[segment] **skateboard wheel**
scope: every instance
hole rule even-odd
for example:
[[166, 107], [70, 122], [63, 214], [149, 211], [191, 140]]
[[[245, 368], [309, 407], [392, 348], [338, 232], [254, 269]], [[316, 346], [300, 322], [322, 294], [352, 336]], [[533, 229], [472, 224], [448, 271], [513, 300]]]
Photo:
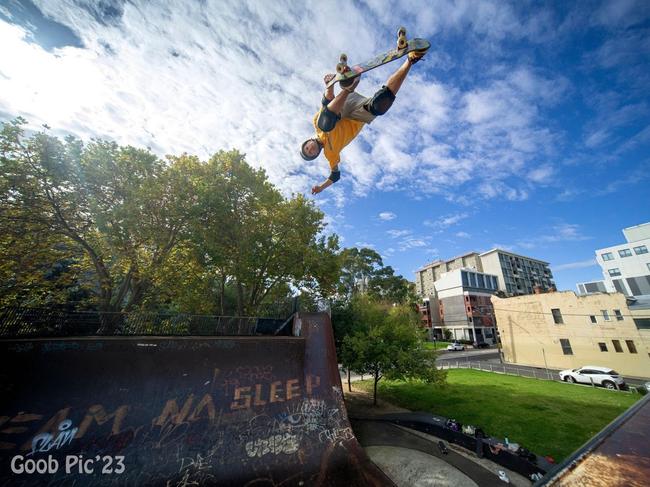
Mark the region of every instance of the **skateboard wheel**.
[[408, 46], [407, 45], [406, 32], [406, 30], [403, 26], [398, 29], [397, 35], [398, 37], [397, 44], [397, 48], [399, 49], [403, 49]]
[[340, 56], [340, 63], [342, 63], [346, 64], [348, 60], [347, 54], [343, 53]]
[[344, 73], [347, 67], [347, 64], [341, 62], [337, 64], [336, 69], [337, 73], [341, 74]]

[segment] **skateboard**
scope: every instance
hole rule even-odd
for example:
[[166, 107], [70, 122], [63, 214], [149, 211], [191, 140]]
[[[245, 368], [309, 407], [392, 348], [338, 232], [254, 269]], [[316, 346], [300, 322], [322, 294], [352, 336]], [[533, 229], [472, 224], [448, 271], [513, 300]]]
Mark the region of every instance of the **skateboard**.
[[425, 51], [429, 49], [431, 44], [427, 39], [417, 38], [407, 40], [406, 35], [406, 29], [402, 26], [397, 33], [397, 43], [396, 47], [384, 53], [380, 54], [374, 58], [363, 63], [351, 66], [348, 65], [348, 59], [346, 54], [341, 54], [336, 69], [337, 75], [327, 83], [326, 87], [330, 88], [339, 81], [343, 87], [348, 82], [366, 72], [400, 58], [411, 52]]

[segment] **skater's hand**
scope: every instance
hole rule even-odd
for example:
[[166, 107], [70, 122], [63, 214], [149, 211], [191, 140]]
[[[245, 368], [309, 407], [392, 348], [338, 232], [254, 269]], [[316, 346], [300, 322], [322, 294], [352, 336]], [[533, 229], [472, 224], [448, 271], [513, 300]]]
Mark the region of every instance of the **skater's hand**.
[[322, 191], [322, 187], [320, 185], [316, 185], [312, 187], [312, 194], [317, 194], [321, 192]]
[[331, 80], [335, 78], [336, 75], [331, 73], [329, 73], [325, 75], [323, 79], [325, 84], [327, 85]]

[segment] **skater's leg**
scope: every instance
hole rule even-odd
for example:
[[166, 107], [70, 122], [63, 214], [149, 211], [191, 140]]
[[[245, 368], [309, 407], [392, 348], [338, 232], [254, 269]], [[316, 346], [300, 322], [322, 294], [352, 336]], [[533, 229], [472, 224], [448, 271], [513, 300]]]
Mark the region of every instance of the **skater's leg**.
[[407, 58], [401, 66], [391, 76], [386, 83], [386, 85], [395, 96], [400, 88], [410, 69], [412, 65], [416, 63], [426, 52], [419, 52], [412, 52], [408, 54]]

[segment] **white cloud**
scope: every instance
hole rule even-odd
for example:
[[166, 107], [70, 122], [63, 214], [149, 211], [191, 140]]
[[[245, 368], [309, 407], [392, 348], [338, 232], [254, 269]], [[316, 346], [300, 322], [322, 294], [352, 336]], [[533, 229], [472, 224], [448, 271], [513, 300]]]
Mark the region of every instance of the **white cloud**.
[[[106, 137], [126, 145], [149, 146], [158, 154], [189, 152], [204, 157], [219, 149], [240, 148], [252, 165], [265, 168], [271, 181], [286, 193], [305, 192], [329, 173], [324, 158], [306, 164], [298, 155], [299, 144], [313, 132], [312, 119], [319, 103], [323, 73], [331, 70], [340, 52], [347, 52], [352, 62], [370, 58], [394, 42], [394, 18], [408, 20], [414, 34], [433, 39], [441, 31], [477, 35], [495, 40], [536, 36], [545, 17], [522, 21], [510, 5], [492, 1], [476, 3], [442, 1], [436, 9], [445, 15], [411, 5], [375, 0], [362, 7], [344, 0], [299, 4], [250, 1], [195, 2], [128, 2], [122, 6], [122, 14], [109, 22], [98, 22], [96, 1], [64, 0], [56, 3], [41, 1], [35, 3], [46, 15], [70, 27], [84, 41], [85, 49], [66, 47], [51, 53], [25, 41], [26, 31], [0, 21], [0, 37], [5, 55], [0, 60], [0, 90], [3, 94], [0, 111], [25, 117], [36, 126], [46, 121], [52, 127], [84, 137]], [[491, 178], [494, 190], [481, 192], [483, 198], [525, 199], [529, 191], [508, 178], [525, 180], [528, 184], [545, 182], [545, 178], [526, 175], [537, 154], [544, 154], [556, 136], [539, 122], [540, 109], [555, 102], [565, 89], [563, 80], [550, 77], [525, 66], [496, 69], [461, 89], [456, 83], [435, 78], [440, 62], [452, 66], [454, 61], [432, 50], [428, 62], [415, 65], [390, 111], [367, 126], [342, 155], [342, 179], [327, 197], [335, 208], [343, 208], [352, 195], [363, 198], [371, 189], [437, 192], [456, 200], [455, 189], [471, 180]], [[370, 96], [398, 66], [398, 62], [365, 75], [357, 91]], [[349, 41], [349, 25], [355, 25], [353, 46]]]
[[382, 212], [378, 215], [380, 219], [384, 221], [388, 221], [392, 220], [396, 218], [396, 214], [391, 212]]
[[456, 237], [461, 238], [469, 238], [472, 236], [468, 233], [463, 231], [460, 231], [455, 234]]
[[387, 234], [394, 238], [397, 238], [412, 234], [412, 230], [402, 230], [392, 229], [394, 230], [389, 230], [388, 229]]
[[428, 220], [424, 222], [424, 225], [437, 229], [444, 229], [457, 224], [462, 220], [469, 217], [469, 213], [456, 213], [440, 217], [438, 220], [432, 221]]
[[366, 248], [375, 249], [376, 245], [371, 243], [365, 242], [356, 242], [355, 245], [358, 248]]

